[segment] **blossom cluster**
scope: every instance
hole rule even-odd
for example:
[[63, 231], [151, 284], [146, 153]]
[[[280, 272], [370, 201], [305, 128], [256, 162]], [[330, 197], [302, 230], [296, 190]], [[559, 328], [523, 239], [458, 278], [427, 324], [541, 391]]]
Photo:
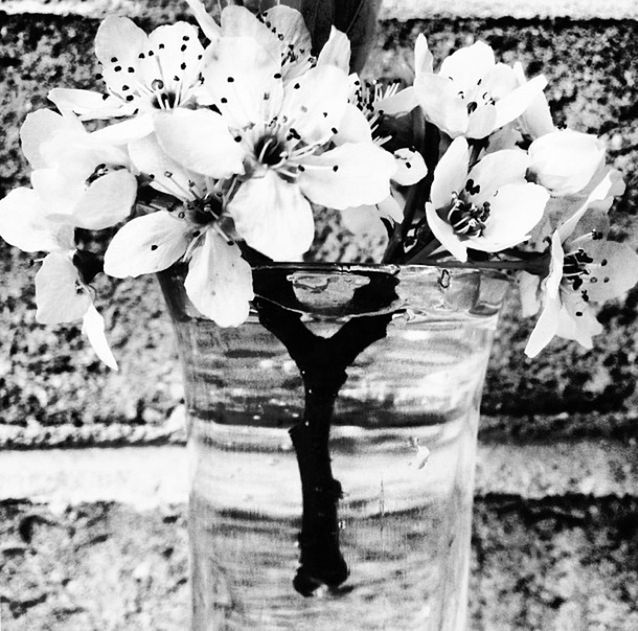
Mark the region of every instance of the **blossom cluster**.
[[[46, 252], [35, 278], [38, 321], [45, 323], [83, 321], [83, 330], [100, 358], [115, 368], [91, 284], [97, 272], [120, 278], [162, 271], [180, 261], [188, 265], [184, 287], [195, 308], [221, 326], [239, 326], [248, 316], [253, 294], [251, 264], [258, 260], [297, 261], [309, 250], [315, 237], [313, 208], [336, 208], [354, 238], [370, 232], [388, 235], [384, 262], [492, 267], [517, 270], [525, 315], [540, 314], [525, 352], [535, 356], [555, 334], [591, 347], [591, 337], [601, 330], [592, 305], [620, 295], [638, 281], [638, 257], [629, 247], [607, 239], [609, 206], [623, 190], [621, 176], [605, 164], [605, 148], [595, 136], [554, 126], [544, 91], [546, 80], [542, 76], [526, 79], [521, 66], [497, 62], [491, 48], [481, 41], [455, 51], [436, 68], [424, 35], [415, 42], [413, 85], [402, 88], [365, 80], [350, 71], [350, 44], [346, 35], [333, 28], [327, 43], [317, 52], [300, 12], [279, 4], [257, 16], [241, 6], [227, 6], [215, 20], [198, 0], [189, 0], [197, 25], [182, 20], [146, 33], [126, 17], [107, 17], [98, 28], [95, 45], [104, 91], [55, 88], [48, 95], [55, 108], [29, 113], [21, 129], [22, 149], [32, 168], [31, 186], [16, 189], [0, 201], [0, 237], [27, 252]], [[112, 236], [102, 257], [80, 246], [77, 230], [103, 231]]]

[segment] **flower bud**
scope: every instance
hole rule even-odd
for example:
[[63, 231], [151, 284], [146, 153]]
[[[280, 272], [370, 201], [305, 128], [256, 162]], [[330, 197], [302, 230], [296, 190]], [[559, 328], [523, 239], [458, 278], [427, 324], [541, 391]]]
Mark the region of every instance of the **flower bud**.
[[571, 130], [565, 129], [543, 135], [531, 144], [528, 151], [531, 162], [530, 171], [535, 180], [550, 190], [553, 196], [566, 196], [576, 193], [581, 190], [588, 184], [604, 158], [605, 150], [604, 145], [595, 135], [582, 133]]

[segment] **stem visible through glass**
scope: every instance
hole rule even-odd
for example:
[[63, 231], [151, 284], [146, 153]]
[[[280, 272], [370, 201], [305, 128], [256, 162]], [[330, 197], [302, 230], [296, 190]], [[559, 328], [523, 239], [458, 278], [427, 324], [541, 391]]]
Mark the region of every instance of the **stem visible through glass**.
[[[392, 317], [391, 313], [367, 315], [350, 319], [329, 339], [314, 334], [305, 326], [300, 313], [284, 308], [275, 302], [259, 297], [254, 302], [261, 324], [282, 342], [297, 365], [303, 381], [305, 400], [303, 418], [289, 430], [296, 454], [301, 480], [303, 510], [299, 538], [299, 567], [293, 580], [294, 588], [304, 596], [310, 596], [322, 585], [335, 589], [347, 580], [349, 571], [340, 549], [339, 534], [338, 503], [342, 496], [341, 484], [333, 477], [329, 447], [329, 439], [335, 404], [339, 391], [347, 379], [347, 369], [368, 346], [386, 336], [387, 327]], [[379, 288], [376, 282], [355, 291], [361, 298]], [[381, 288], [393, 296], [395, 280]]]

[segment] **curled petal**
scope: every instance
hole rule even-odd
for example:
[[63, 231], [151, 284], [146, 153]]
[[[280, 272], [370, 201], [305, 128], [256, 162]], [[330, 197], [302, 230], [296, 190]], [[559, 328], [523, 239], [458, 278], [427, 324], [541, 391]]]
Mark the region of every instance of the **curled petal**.
[[104, 268], [105, 273], [116, 278], [136, 277], [142, 274], [158, 272], [167, 268], [183, 256], [197, 229], [188, 223], [172, 216], [169, 212], [160, 211], [131, 220], [116, 233], [105, 253]]
[[76, 113], [83, 120], [99, 120], [132, 115], [136, 109], [136, 105], [123, 102], [118, 98], [89, 90], [77, 89], [53, 88], [48, 95], [49, 100], [55, 104], [61, 112], [70, 111]]
[[56, 251], [47, 255], [35, 277], [35, 295], [37, 307], [36, 319], [42, 324], [52, 324], [70, 322], [81, 319], [91, 304], [91, 300], [80, 284], [77, 270], [71, 259], [70, 252], [66, 251]]
[[252, 283], [252, 274], [250, 266], [242, 257], [237, 245], [229, 243], [213, 230], [207, 230], [203, 244], [195, 249], [189, 263], [189, 270], [184, 283], [187, 294], [195, 307], [204, 315], [223, 327], [239, 326], [247, 319], [249, 312], [249, 301], [253, 298]]
[[218, 114], [206, 109], [196, 110], [179, 109], [172, 112], [158, 114], [155, 118], [155, 128], [160, 145], [171, 158], [188, 169], [213, 178], [221, 178], [244, 172], [243, 161], [244, 153], [239, 143], [235, 141], [229, 132], [224, 119]]
[[435, 169], [431, 193], [431, 201], [436, 209], [441, 209], [450, 204], [453, 194], [461, 192], [465, 186], [469, 161], [469, 147], [465, 138], [459, 137], [453, 141], [439, 161]]
[[451, 225], [440, 217], [432, 203], [426, 203], [426, 216], [428, 224], [434, 235], [444, 248], [457, 259], [462, 262], [467, 261], [467, 247], [464, 243], [454, 231]]
[[345, 208], [368, 204], [377, 204], [391, 195], [389, 183], [396, 170], [396, 163], [392, 154], [371, 143], [349, 143], [337, 147], [319, 156], [311, 156], [303, 160], [303, 169], [298, 178], [298, 182], [304, 194], [314, 203], [341, 210]]
[[414, 150], [406, 148], [402, 148], [394, 152], [396, 164], [396, 170], [392, 178], [394, 182], [402, 186], [409, 186], [418, 182], [426, 176], [428, 171], [424, 160], [421, 154]]
[[86, 335], [92, 347], [99, 359], [112, 369], [118, 371], [118, 366], [105, 334], [105, 325], [103, 317], [99, 314], [93, 304], [90, 305], [83, 317], [82, 333]]
[[229, 211], [234, 219], [237, 232], [250, 246], [275, 260], [283, 261], [296, 260], [309, 249], [314, 238], [314, 221], [311, 207], [297, 184], [288, 182], [279, 177], [274, 171], [267, 169], [262, 176], [256, 176], [243, 183], [229, 205]]

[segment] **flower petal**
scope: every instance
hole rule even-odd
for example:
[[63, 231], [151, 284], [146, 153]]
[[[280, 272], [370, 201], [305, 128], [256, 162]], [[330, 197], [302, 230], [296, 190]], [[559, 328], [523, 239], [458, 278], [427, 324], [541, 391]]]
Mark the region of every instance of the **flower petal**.
[[252, 274], [250, 266], [242, 257], [237, 245], [228, 243], [218, 234], [212, 230], [207, 230], [203, 244], [195, 249], [189, 263], [189, 270], [184, 283], [186, 291], [193, 305], [204, 315], [223, 327], [239, 326], [248, 318], [250, 301], [253, 297], [252, 284]]
[[625, 244], [604, 240], [592, 240], [588, 242], [579, 241], [578, 245], [584, 249], [587, 255], [593, 259], [592, 263], [588, 265], [589, 274], [582, 277], [583, 283], [582, 288], [593, 302], [603, 302], [620, 296], [637, 284], [638, 280], [638, 256], [632, 248]]
[[103, 127], [91, 133], [90, 135], [93, 141], [115, 145], [124, 145], [137, 139], [142, 138], [152, 133], [154, 128], [152, 115], [148, 113], [138, 115], [131, 119]]
[[186, 0], [189, 7], [202, 31], [210, 41], [216, 40], [221, 33], [221, 28], [213, 18], [207, 11], [202, 0]]
[[78, 114], [81, 120], [99, 120], [132, 115], [136, 108], [136, 105], [123, 102], [119, 98], [88, 90], [78, 89], [54, 88], [48, 93], [48, 98], [61, 112], [70, 111]]
[[428, 75], [423, 74], [415, 78], [414, 89], [419, 104], [422, 108], [426, 119], [454, 138], [465, 133], [468, 127], [468, 114], [465, 102], [459, 96], [455, 83], [446, 76]]
[[[154, 59], [146, 57], [141, 64], [141, 77], [146, 85], [153, 85], [154, 80], [159, 79], [163, 82], [165, 90], [182, 95], [181, 99], [185, 99], [185, 93], [193, 86], [198, 84], [201, 70], [204, 64], [204, 49], [199, 41], [199, 33], [196, 27], [184, 21], [178, 21], [172, 24], [161, 25], [152, 31], [148, 38], [148, 46], [155, 51]], [[131, 72], [130, 77], [135, 78], [135, 74]], [[123, 79], [128, 80], [129, 76]], [[128, 70], [130, 74], [131, 66]]]
[[493, 132], [496, 127], [497, 113], [496, 107], [493, 104], [479, 105], [476, 110], [469, 115], [466, 134], [468, 138], [479, 139], [484, 138]]
[[440, 217], [435, 207], [432, 203], [426, 203], [425, 207], [427, 222], [434, 235], [445, 249], [457, 259], [462, 262], [467, 261], [467, 248], [454, 231], [451, 225]]
[[529, 183], [519, 183], [517, 184], [507, 184], [498, 189], [497, 194], [490, 199], [490, 214], [485, 223], [486, 227], [482, 235], [468, 238], [468, 246], [486, 252], [495, 252], [513, 246], [526, 240], [533, 227], [542, 219], [545, 207], [550, 195], [544, 187]]
[[603, 328], [601, 324], [597, 319], [591, 307], [576, 294], [570, 292], [566, 292], [563, 297], [563, 306], [559, 315], [559, 320], [556, 335], [565, 339], [574, 340], [581, 344], [584, 348], [591, 349], [593, 346], [592, 337], [603, 332]]
[[131, 220], [116, 233], [105, 253], [104, 268], [105, 273], [115, 278], [136, 277], [142, 274], [158, 272], [167, 268], [183, 256], [196, 230], [191, 224], [176, 218], [166, 211], [160, 211]]
[[35, 277], [35, 296], [37, 307], [36, 320], [44, 324], [52, 324], [75, 321], [82, 318], [91, 304], [91, 300], [89, 296], [81, 287], [77, 270], [71, 259], [70, 252], [66, 251], [56, 251], [47, 255]]
[[345, 227], [352, 233], [357, 236], [364, 236], [369, 235], [378, 236], [387, 235], [385, 228], [380, 219], [380, 214], [376, 205], [363, 205], [358, 207], [346, 208], [341, 213], [341, 220]]
[[215, 178], [223, 178], [235, 174], [244, 173], [243, 161], [244, 153], [239, 143], [235, 141], [229, 132], [224, 119], [218, 114], [206, 109], [194, 110], [178, 109], [172, 112], [156, 114], [155, 127], [160, 146], [169, 156], [187, 169]]
[[266, 26], [276, 38], [280, 45], [283, 64], [284, 79], [287, 81], [297, 76], [309, 68], [312, 45], [311, 37], [302, 14], [297, 10], [282, 4], [278, 4], [262, 13], [263, 20]]
[[304, 141], [309, 144], [328, 141], [333, 135], [339, 134], [339, 128], [344, 116], [350, 92], [350, 86], [347, 74], [335, 66], [324, 65], [313, 68], [300, 77], [292, 81], [286, 86], [281, 114], [290, 120], [295, 121], [294, 128]]
[[465, 187], [469, 162], [469, 151], [468, 144], [465, 138], [459, 137], [453, 141], [441, 158], [435, 168], [431, 193], [431, 201], [436, 209], [441, 209], [450, 204], [454, 193], [460, 193]]
[[329, 38], [319, 54], [317, 61], [317, 65], [332, 65], [337, 67], [348, 74], [350, 67], [351, 46], [347, 35], [332, 26]]
[[213, 103], [224, 116], [231, 128], [238, 130], [258, 124], [268, 123], [280, 111], [283, 87], [280, 56], [275, 56], [253, 39], [248, 37], [223, 37], [210, 46], [210, 58], [202, 73], [204, 80], [203, 87], [208, 93]]
[[464, 47], [456, 51], [442, 62], [439, 71], [440, 76], [453, 79], [456, 91], [461, 91], [468, 93], [495, 67], [495, 57], [492, 48], [484, 42], [479, 41], [469, 46]]
[[237, 5], [228, 5], [223, 10], [221, 14], [221, 29], [223, 38], [249, 38], [255, 42], [259, 47], [266, 51], [271, 59], [278, 64], [280, 64], [281, 52], [281, 45], [280, 41], [274, 33], [250, 11], [245, 7]]
[[[535, 139], [540, 137], [555, 130], [547, 98], [543, 92], [533, 98], [531, 102], [524, 112], [520, 115], [519, 120], [522, 131]], [[513, 67], [519, 85], [524, 85], [527, 81], [522, 66], [520, 62], [516, 62]]]
[[426, 74], [433, 74], [433, 56], [429, 49], [425, 36], [422, 33], [417, 36], [415, 43], [414, 58], [414, 67], [415, 75]]
[[427, 175], [428, 170], [422, 155], [413, 149], [403, 148], [394, 152], [396, 164], [396, 170], [392, 177], [393, 181], [402, 186], [409, 186], [418, 182]]
[[559, 324], [559, 320], [561, 309], [561, 303], [559, 297], [554, 297], [546, 302], [539, 318], [529, 338], [524, 351], [527, 356], [531, 358], [536, 357], [540, 352], [552, 339], [556, 334]]
[[102, 72], [103, 78], [111, 93], [122, 95], [127, 91], [122, 87], [128, 85], [133, 75], [140, 76], [140, 54], [147, 52], [150, 46], [146, 33], [127, 17], [106, 16], [99, 27], [95, 39], [95, 49], [96, 55], [102, 66]]
[[563, 196], [575, 193], [583, 189], [588, 183], [604, 159], [605, 149], [601, 141], [591, 134], [587, 134], [565, 129], [546, 134], [533, 142], [528, 149], [531, 162], [531, 169], [536, 175], [539, 182], [551, 190], [554, 195]]
[[188, 171], [169, 157], [161, 147], [155, 135], [151, 135], [129, 144], [129, 152], [132, 163], [140, 173], [151, 178], [150, 186], [161, 192], [166, 193], [184, 201], [190, 201], [196, 198], [196, 193], [203, 197], [206, 190], [205, 183], [205, 177]]
[[66, 130], [75, 131], [84, 131], [80, 122], [72, 116], [63, 116], [49, 109], [40, 109], [27, 115], [20, 131], [20, 135], [22, 151], [32, 167], [36, 169], [48, 166], [44, 156], [41, 152], [42, 145], [53, 137], [57, 132]]
[[47, 219], [42, 202], [34, 190], [26, 188], [18, 188], [13, 190], [4, 198], [0, 202], [0, 236], [8, 243], [26, 252], [49, 251], [56, 250], [68, 244], [72, 237], [72, 229], [58, 224]]
[[491, 198], [502, 185], [513, 183], [524, 183], [526, 173], [530, 163], [527, 153], [519, 149], [508, 149], [487, 154], [473, 167], [468, 175], [467, 180], [480, 189], [474, 193], [468, 189], [470, 199], [479, 205]]
[[348, 103], [345, 108], [343, 117], [338, 127], [338, 133], [332, 139], [334, 143], [338, 145], [350, 142], [372, 142], [372, 134], [369, 122], [361, 110], [353, 104]]
[[377, 112], [381, 115], [395, 116], [411, 112], [415, 108], [420, 104], [414, 87], [410, 86], [392, 95], [381, 99], [375, 102], [374, 106]]
[[122, 169], [105, 174], [93, 182], [74, 208], [72, 217], [73, 223], [79, 227], [91, 230], [100, 230], [117, 224], [125, 219], [130, 213], [137, 195], [137, 180], [134, 175]]
[[262, 176], [254, 177], [243, 183], [229, 205], [228, 210], [234, 219], [237, 233], [252, 247], [273, 259], [281, 261], [296, 260], [309, 249], [314, 238], [314, 220], [310, 204], [303, 196], [298, 185], [284, 180], [269, 168]]
[[546, 78], [541, 75], [534, 78], [510, 92], [497, 101], [495, 105], [497, 113], [496, 119], [495, 128], [499, 128], [521, 116], [535, 100], [541, 96], [547, 84]]
[[297, 180], [304, 194], [314, 203], [341, 210], [350, 207], [381, 202], [390, 195], [389, 183], [396, 170], [396, 164], [393, 155], [372, 143], [348, 143], [330, 150], [319, 156], [310, 156], [303, 161], [303, 170]]
[[111, 350], [105, 334], [105, 325], [103, 317], [99, 314], [93, 304], [91, 304], [83, 317], [82, 331], [87, 337], [93, 349], [100, 360], [113, 370], [118, 370], [118, 366]]
[[558, 233], [552, 235], [550, 272], [543, 283], [543, 309], [526, 345], [525, 354], [529, 357], [535, 357], [551, 340], [557, 332], [559, 325], [559, 320], [562, 308], [560, 290], [560, 285], [563, 273], [564, 254]]

